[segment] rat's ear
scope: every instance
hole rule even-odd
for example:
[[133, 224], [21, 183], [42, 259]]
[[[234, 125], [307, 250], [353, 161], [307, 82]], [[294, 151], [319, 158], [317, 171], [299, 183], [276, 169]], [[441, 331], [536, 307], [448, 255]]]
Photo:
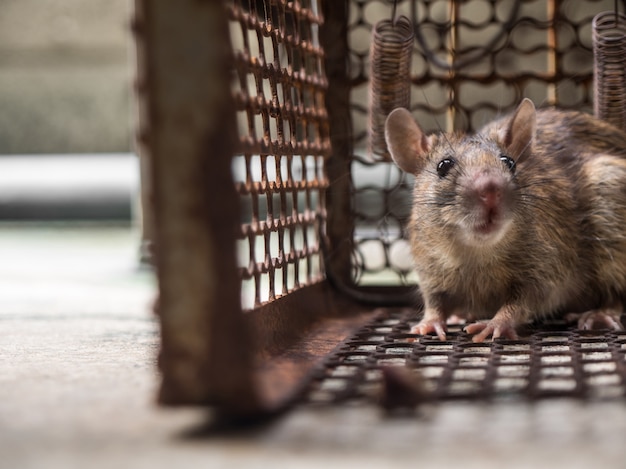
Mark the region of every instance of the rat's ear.
[[404, 108], [396, 108], [391, 112], [387, 118], [385, 126], [385, 135], [386, 141], [390, 154], [397, 165], [404, 171], [411, 174], [418, 174], [424, 165], [425, 156], [430, 150], [431, 145], [429, 140], [418, 125], [414, 120], [410, 112]]
[[518, 164], [528, 157], [531, 153], [536, 131], [536, 109], [531, 99], [525, 98], [520, 104], [508, 124], [504, 140], [504, 143], [510, 155]]

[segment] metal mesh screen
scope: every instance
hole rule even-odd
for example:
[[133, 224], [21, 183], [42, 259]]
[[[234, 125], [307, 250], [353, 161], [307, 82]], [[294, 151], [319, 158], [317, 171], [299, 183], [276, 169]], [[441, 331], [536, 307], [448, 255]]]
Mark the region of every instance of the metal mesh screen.
[[461, 325], [450, 326], [447, 341], [443, 342], [432, 336], [419, 336], [409, 333], [411, 325], [415, 324], [415, 312], [399, 310], [386, 310], [372, 322], [342, 344], [326, 361], [304, 395], [307, 403], [324, 404], [346, 402], [375, 402], [380, 397], [383, 385], [382, 367], [406, 367], [416, 374], [423, 388], [424, 399], [538, 399], [550, 397], [568, 397], [590, 399], [622, 399], [626, 394], [626, 332], [582, 331], [571, 329], [562, 321], [542, 323], [540, 329], [527, 331], [519, 340], [497, 340], [487, 343], [473, 343], [470, 336], [464, 333]]
[[242, 228], [239, 237], [239, 267], [243, 283], [242, 300], [244, 309], [251, 309], [300, 287], [318, 281], [322, 276], [319, 240], [320, 226], [325, 220], [324, 191], [328, 184], [324, 169], [330, 150], [327, 115], [324, 105], [324, 91], [327, 86], [323, 65], [324, 52], [318, 44], [317, 31], [322, 19], [315, 0], [277, 1], [232, 0], [227, 2], [234, 53], [233, 89], [237, 111], [239, 135], [239, 150], [233, 161], [233, 173], [242, 205]]
[[[411, 81], [411, 111], [425, 131], [476, 130], [501, 113], [512, 110], [523, 97], [530, 97], [537, 105], [556, 104], [563, 107], [591, 111], [593, 94], [592, 18], [596, 13], [614, 8], [613, 2], [600, 0], [563, 1], [547, 0], [529, 0], [510, 2], [479, 0], [453, 2], [446, 0], [420, 0], [415, 2], [417, 40], [412, 58]], [[362, 285], [395, 285], [415, 282], [411, 269], [410, 254], [403, 230], [410, 208], [412, 180], [392, 165], [368, 151], [368, 99], [370, 44], [372, 27], [379, 21], [390, 19], [393, 1], [352, 0], [349, 26], [350, 62], [352, 85], [351, 102], [355, 141], [352, 163], [352, 193], [354, 225], [353, 277], [356, 283]], [[397, 15], [411, 16], [410, 1], [399, 1]]]

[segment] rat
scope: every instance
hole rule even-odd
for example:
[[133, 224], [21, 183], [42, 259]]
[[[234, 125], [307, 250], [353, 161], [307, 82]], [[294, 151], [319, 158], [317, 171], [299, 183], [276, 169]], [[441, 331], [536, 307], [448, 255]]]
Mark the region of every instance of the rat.
[[524, 99], [513, 113], [488, 124], [475, 134], [449, 133], [425, 134], [405, 108], [394, 109], [386, 119], [385, 134], [390, 155], [400, 169], [415, 176], [412, 208], [407, 230], [424, 307], [422, 320], [410, 331], [417, 334], [433, 333], [445, 341], [447, 320], [455, 316], [467, 320], [466, 330], [476, 342], [499, 338], [517, 339], [517, 328], [533, 321], [559, 314], [575, 315], [580, 329], [603, 327], [618, 330], [624, 329], [620, 321], [626, 292], [626, 132], [583, 112], [552, 108], [536, 109], [532, 101]]

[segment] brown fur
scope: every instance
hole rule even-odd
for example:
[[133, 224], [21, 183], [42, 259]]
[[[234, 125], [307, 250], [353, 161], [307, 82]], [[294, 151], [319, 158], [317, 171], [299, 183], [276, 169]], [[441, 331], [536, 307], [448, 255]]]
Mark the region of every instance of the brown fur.
[[[467, 329], [479, 333], [476, 340], [483, 340], [490, 335], [515, 337], [515, 327], [535, 319], [558, 312], [573, 312], [609, 308], [609, 316], [620, 318], [622, 298], [626, 290], [626, 134], [614, 127], [583, 113], [550, 109], [535, 111], [533, 104], [526, 100], [514, 114], [489, 124], [476, 135], [442, 135], [425, 137], [418, 126], [405, 123], [408, 113], [397, 112], [387, 123], [387, 144], [398, 165], [415, 174], [414, 204], [408, 230], [420, 286], [425, 302], [425, 315], [416, 332], [434, 332], [445, 338], [445, 320], [453, 314], [472, 319], [491, 319], [490, 323]], [[502, 234], [489, 238], [483, 243], [466, 229], [483, 219], [483, 206], [474, 201], [483, 173], [489, 184], [497, 186], [499, 197], [494, 218], [503, 222]], [[453, 158], [456, 163], [445, 178], [438, 175], [437, 164], [445, 158]], [[515, 174], [498, 158], [506, 154], [516, 161]]]

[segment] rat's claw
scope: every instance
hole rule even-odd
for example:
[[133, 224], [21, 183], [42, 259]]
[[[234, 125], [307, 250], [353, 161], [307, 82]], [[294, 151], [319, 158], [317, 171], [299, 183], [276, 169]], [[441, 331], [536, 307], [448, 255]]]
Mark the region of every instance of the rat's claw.
[[599, 309], [589, 311], [580, 315], [578, 319], [578, 329], [585, 330], [592, 330], [592, 329], [604, 326], [617, 331], [623, 330], [624, 328], [619, 319], [621, 311], [616, 311], [612, 309]]
[[441, 323], [436, 323], [434, 326], [436, 334], [440, 340], [441, 341], [445, 341], [446, 339], [446, 325]]
[[446, 341], [446, 326], [445, 322], [440, 319], [431, 319], [427, 320], [423, 319], [423, 320], [411, 329], [411, 333], [422, 335], [425, 335], [434, 332], [441, 341]]
[[476, 334], [472, 339], [473, 342], [483, 342], [490, 336], [494, 339], [502, 337], [510, 339], [518, 339], [518, 336], [513, 325], [506, 321], [502, 321], [498, 320], [495, 318], [487, 322], [476, 322], [465, 327], [464, 330], [470, 334]]
[[611, 317], [607, 317], [607, 323], [609, 327], [616, 331], [620, 331], [625, 329], [624, 328], [621, 322], [618, 318]]

